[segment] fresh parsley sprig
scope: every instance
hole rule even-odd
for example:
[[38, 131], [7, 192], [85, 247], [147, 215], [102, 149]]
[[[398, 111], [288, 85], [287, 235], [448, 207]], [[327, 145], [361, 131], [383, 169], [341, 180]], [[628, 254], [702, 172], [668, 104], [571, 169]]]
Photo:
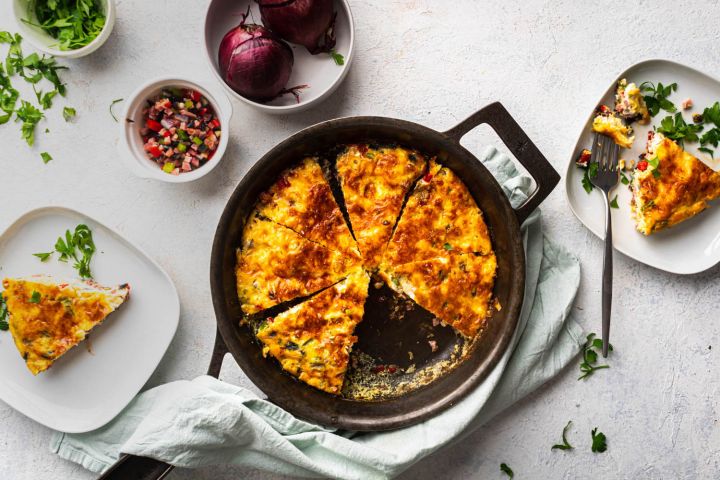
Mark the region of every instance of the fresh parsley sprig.
[[551, 450], [557, 449], [562, 450], [570, 450], [574, 448], [567, 440], [566, 436], [567, 432], [572, 425], [572, 421], [568, 421], [562, 432], [562, 444], [556, 444], [551, 447]]
[[500, 466], [500, 471], [505, 474], [510, 478], [514, 478], [514, 473], [512, 469], [505, 463], [501, 463]]
[[642, 93], [648, 93], [648, 95], [644, 95], [643, 98], [650, 114], [653, 117], [657, 115], [661, 109], [673, 114], [677, 109], [673, 103], [667, 99], [674, 91], [677, 91], [677, 82], [666, 86], [659, 81], [656, 86], [653, 82], [647, 82], [647, 81], [640, 84], [639, 88]]
[[606, 436], [602, 432], [598, 432], [598, 428], [596, 426], [591, 432], [592, 443], [591, 448], [592, 452], [597, 453], [601, 453], [607, 450]]
[[76, 225], [75, 231], [71, 234], [70, 230], [66, 230], [64, 238], [61, 235], [56, 242], [54, 252], [34, 253], [33, 255], [37, 257], [43, 262], [47, 261], [55, 251], [60, 254], [58, 260], [64, 262], [74, 260], [73, 266], [78, 272], [81, 278], [92, 278], [90, 266], [90, 262], [96, 249], [92, 236], [92, 233], [88, 226], [84, 224]]
[[[702, 119], [704, 123], [714, 125], [711, 129], [707, 130], [700, 138], [700, 142], [702, 146], [698, 148], [699, 150], [709, 154], [714, 158], [714, 148], [717, 148], [720, 143], [720, 102], [716, 102], [710, 107], [705, 108], [702, 115]], [[713, 149], [709, 149], [709, 145], [712, 145]]]
[[680, 145], [684, 147], [684, 141], [692, 141], [694, 142], [699, 140], [698, 133], [702, 131], [704, 126], [700, 124], [687, 124], [683, 118], [681, 113], [679, 112], [673, 116], [669, 115], [663, 118], [659, 127], [657, 127], [657, 131], [669, 138], [676, 141]]
[[[593, 374], [597, 370], [610, 368], [608, 364], [596, 365], [598, 358], [598, 354], [595, 349], [601, 350], [603, 345], [602, 339], [596, 338], [596, 333], [589, 333], [586, 341], [582, 348], [582, 361], [580, 365], [580, 370], [582, 374], [578, 379], [579, 380], [585, 379]], [[609, 351], [613, 351], [613, 347], [609, 343]]]

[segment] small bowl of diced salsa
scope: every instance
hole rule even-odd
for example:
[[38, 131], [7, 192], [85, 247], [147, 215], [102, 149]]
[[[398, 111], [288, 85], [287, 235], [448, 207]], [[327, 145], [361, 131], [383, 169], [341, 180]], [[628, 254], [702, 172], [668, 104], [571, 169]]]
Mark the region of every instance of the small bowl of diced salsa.
[[232, 111], [230, 103], [222, 91], [202, 86], [198, 82], [173, 78], [164, 78], [151, 81], [138, 89], [127, 102], [123, 123], [126, 145], [129, 151], [128, 166], [139, 176], [174, 183], [181, 183], [195, 180], [207, 174], [220, 162], [228, 143], [227, 129]]

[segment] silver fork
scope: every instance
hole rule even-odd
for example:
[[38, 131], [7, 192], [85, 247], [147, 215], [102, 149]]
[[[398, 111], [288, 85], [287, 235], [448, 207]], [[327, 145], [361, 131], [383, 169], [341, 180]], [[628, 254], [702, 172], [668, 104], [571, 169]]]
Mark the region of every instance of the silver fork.
[[602, 339], [603, 343], [602, 350], [603, 357], [608, 357], [609, 337], [612, 297], [613, 261], [612, 231], [610, 197], [610, 192], [617, 184], [619, 180], [618, 164], [619, 146], [609, 137], [595, 133], [591, 157], [588, 168], [594, 163], [598, 163], [597, 174], [590, 178], [591, 183], [603, 192], [606, 209], [605, 218], [605, 241], [603, 261], [602, 298]]

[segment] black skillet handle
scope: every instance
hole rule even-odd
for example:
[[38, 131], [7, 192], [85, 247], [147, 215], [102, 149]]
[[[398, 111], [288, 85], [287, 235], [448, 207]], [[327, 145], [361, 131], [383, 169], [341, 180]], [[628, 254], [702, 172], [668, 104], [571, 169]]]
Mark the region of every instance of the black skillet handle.
[[515, 210], [519, 223], [522, 224], [527, 218], [545, 199], [552, 192], [561, 177], [500, 102], [496, 102], [486, 106], [443, 134], [459, 143], [462, 137], [468, 132], [481, 124], [485, 123], [492, 127], [507, 147], [527, 170], [535, 181], [537, 187], [529, 196], [525, 203]]
[[[122, 454], [116, 463], [111, 466], [110, 469], [100, 476], [98, 480], [162, 480], [173, 470], [173, 466], [161, 461], [149, 458], [126, 454]], [[224, 357], [228, 350], [226, 345], [219, 331], [217, 331], [216, 336], [215, 343], [207, 373], [209, 375], [218, 378]]]

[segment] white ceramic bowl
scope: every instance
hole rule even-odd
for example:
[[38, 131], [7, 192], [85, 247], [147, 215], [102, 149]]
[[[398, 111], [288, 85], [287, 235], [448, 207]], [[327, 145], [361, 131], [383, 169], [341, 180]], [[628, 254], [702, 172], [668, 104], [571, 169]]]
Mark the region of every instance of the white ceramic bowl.
[[16, 19], [18, 29], [22, 36], [37, 49], [48, 54], [58, 57], [69, 58], [77, 58], [85, 56], [93, 52], [102, 46], [110, 35], [114, 26], [116, 16], [115, 9], [115, 0], [100, 0], [100, 4], [104, 11], [106, 18], [106, 22], [100, 33], [92, 42], [85, 46], [78, 49], [70, 50], [61, 50], [56, 47], [58, 41], [40, 28], [27, 24], [21, 20], [28, 19], [36, 24], [37, 19], [33, 11], [29, 11], [28, 7], [28, 0], [13, 0], [13, 12]]
[[[151, 178], [170, 183], [184, 183], [199, 179], [212, 171], [221, 161], [228, 144], [229, 125], [232, 114], [232, 106], [225, 93], [212, 82], [206, 82], [173, 76], [152, 80], [142, 85], [125, 99], [121, 122], [124, 151], [121, 156], [130, 170], [142, 178]], [[144, 150], [144, 144], [140, 131], [144, 123], [143, 111], [146, 105], [146, 100], [158, 94], [162, 89], [168, 87], [186, 88], [197, 90], [205, 97], [213, 108], [220, 122], [221, 135], [218, 147], [212, 158], [202, 166], [195, 170], [174, 175], [164, 172], [159, 165], [149, 158]]]
[[261, 23], [259, 8], [254, 0], [211, 0], [205, 16], [204, 37], [205, 51], [212, 71], [231, 96], [257, 109], [273, 114], [283, 114], [299, 112], [319, 103], [331, 95], [346, 77], [353, 59], [354, 41], [354, 23], [348, 0], [335, 0], [334, 6], [337, 13], [336, 24], [336, 51], [344, 56], [344, 65], [338, 67], [328, 54], [311, 55], [304, 46], [289, 43], [294, 53], [294, 66], [287, 87], [306, 84], [308, 88], [299, 91], [301, 100], [297, 103], [293, 95], [287, 94], [266, 103], [260, 103], [246, 98], [231, 89], [224, 81], [218, 65], [218, 52], [220, 43], [225, 34], [240, 23], [243, 14], [250, 5], [251, 16], [248, 17], [248, 23]]

